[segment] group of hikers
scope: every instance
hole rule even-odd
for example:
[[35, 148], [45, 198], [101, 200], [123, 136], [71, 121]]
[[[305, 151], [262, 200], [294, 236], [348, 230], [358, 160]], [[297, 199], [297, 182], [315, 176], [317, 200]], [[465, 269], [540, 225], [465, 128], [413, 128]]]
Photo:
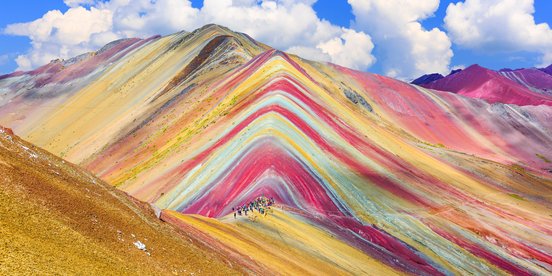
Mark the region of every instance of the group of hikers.
[[261, 197], [258, 197], [254, 200], [249, 202], [248, 204], [244, 204], [240, 206], [233, 208], [232, 208], [235, 219], [237, 215], [241, 216], [243, 215], [247, 216], [250, 211], [252, 214], [255, 209], [260, 215], [266, 216], [270, 209], [270, 205], [271, 207], [275, 202], [273, 197], [269, 198], [268, 198], [264, 196], [259, 196]]

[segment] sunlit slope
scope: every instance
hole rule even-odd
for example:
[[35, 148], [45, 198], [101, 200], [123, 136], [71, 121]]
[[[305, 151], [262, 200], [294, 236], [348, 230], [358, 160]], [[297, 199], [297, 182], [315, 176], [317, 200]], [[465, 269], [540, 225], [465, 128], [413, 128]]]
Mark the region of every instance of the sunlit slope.
[[[121, 275], [154, 274], [239, 274], [230, 267], [231, 263], [222, 259], [220, 255], [194, 244], [189, 237], [166, 223], [159, 221], [147, 204], [135, 200], [75, 166], [10, 134], [8, 130], [0, 128], [0, 242], [2, 249], [0, 256], [0, 275], [24, 274], [116, 274]], [[145, 251], [136, 247], [137, 241], [145, 244]]]
[[[494, 104], [449, 93], [421, 89], [393, 79], [355, 71], [333, 65], [310, 62], [275, 50], [269, 50], [246, 37], [216, 26], [209, 26], [186, 36], [179, 34], [158, 39], [117, 61], [95, 81], [70, 96], [52, 112], [36, 118], [27, 117], [14, 121], [0, 116], [10, 125], [20, 125], [20, 130], [30, 139], [73, 161], [78, 162], [108, 182], [142, 200], [151, 202], [164, 209], [216, 218], [226, 217], [234, 207], [263, 194], [275, 198], [279, 206], [273, 217], [247, 224], [228, 218], [217, 220], [198, 216], [186, 217], [167, 211], [172, 221], [208, 240], [216, 239], [227, 254], [255, 259], [254, 271], [279, 270], [288, 260], [278, 251], [280, 247], [305, 259], [304, 266], [289, 265], [289, 274], [302, 271], [317, 274], [324, 260], [332, 260], [326, 272], [359, 274], [373, 268], [372, 274], [403, 272], [419, 274], [478, 273], [483, 274], [522, 273], [550, 273], [552, 263], [552, 213], [551, 209], [552, 108]], [[299, 225], [306, 235], [335, 238], [333, 247], [340, 255], [306, 238], [297, 238], [279, 246], [273, 231], [293, 233]], [[186, 37], [176, 48], [168, 47], [176, 37]], [[250, 233], [241, 239], [234, 234], [241, 230]], [[5, 103], [15, 110], [17, 105]]]
[[[15, 131], [23, 134], [37, 145], [46, 147], [54, 153], [75, 161], [80, 161], [85, 157], [96, 153], [112, 141], [117, 139], [122, 126], [130, 126], [140, 118], [153, 114], [169, 100], [179, 94], [185, 94], [188, 89], [198, 84], [185, 81], [195, 75], [203, 75], [205, 70], [210, 70], [206, 63], [223, 64], [213, 75], [222, 74], [243, 63], [261, 51], [265, 46], [255, 44], [244, 35], [238, 35], [220, 27], [211, 25], [192, 33], [178, 33], [167, 37], [151, 39], [93, 74], [63, 83], [68, 87], [78, 87], [78, 89], [65, 93], [48, 89], [55, 84], [42, 84], [43, 86], [29, 90], [21, 89], [18, 81], [34, 83], [38, 81], [29, 81], [27, 76], [3, 79], [0, 84], [6, 91], [15, 90], [7, 93], [3, 102], [6, 107], [1, 112], [1, 122], [14, 127]], [[87, 60], [72, 65], [77, 68]], [[187, 87], [179, 87], [184, 81]], [[164, 95], [169, 91], [175, 92], [170, 95]], [[189, 108], [196, 108], [194, 102]], [[71, 68], [63, 69], [59, 74]]]
[[313, 217], [306, 217], [298, 216], [291, 212], [283, 212], [278, 209], [265, 217], [257, 214], [258, 218], [253, 221], [247, 218], [241, 217], [235, 220], [229, 216], [220, 221], [215, 219], [194, 215], [185, 215], [172, 211], [164, 211], [162, 218], [173, 223], [199, 239], [204, 236], [211, 248], [230, 256], [234, 256], [240, 264], [255, 272], [270, 271], [290, 275], [319, 275], [323, 274], [336, 275], [345, 274], [368, 275], [399, 275], [400, 271], [386, 265], [366, 254], [361, 250], [344, 242], [322, 227], [317, 227]]

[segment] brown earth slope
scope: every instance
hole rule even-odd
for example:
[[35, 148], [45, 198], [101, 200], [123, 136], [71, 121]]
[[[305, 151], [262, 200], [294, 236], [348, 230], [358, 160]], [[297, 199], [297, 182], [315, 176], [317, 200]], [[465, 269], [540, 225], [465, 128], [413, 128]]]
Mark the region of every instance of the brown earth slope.
[[[115, 189], [74, 165], [63, 160], [12, 135], [9, 130], [0, 127], [0, 274], [4, 275], [41, 273], [48, 274], [83, 274], [98, 275], [113, 274], [117, 275], [130, 274], [154, 275], [167, 274], [209, 274], [237, 274], [230, 262], [204, 248], [185, 234], [158, 219], [148, 205], [138, 201]], [[145, 245], [146, 250], [139, 249], [135, 244], [139, 241]]]

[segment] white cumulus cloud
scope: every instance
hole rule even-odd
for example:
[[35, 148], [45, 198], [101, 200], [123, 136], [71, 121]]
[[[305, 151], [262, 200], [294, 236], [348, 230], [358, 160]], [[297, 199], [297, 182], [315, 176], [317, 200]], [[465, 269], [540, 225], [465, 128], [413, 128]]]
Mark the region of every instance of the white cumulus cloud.
[[552, 61], [552, 31], [549, 25], [545, 23], [536, 24], [534, 17], [534, 0], [466, 0], [448, 6], [444, 20], [446, 28], [455, 44], [471, 49], [483, 51], [500, 51], [507, 52], [528, 51], [542, 54], [541, 65], [549, 65]]
[[66, 13], [55, 10], [32, 22], [9, 25], [4, 32], [8, 34], [27, 36], [32, 40], [32, 49], [27, 53], [16, 58], [20, 70], [27, 70], [46, 63], [50, 60], [58, 57], [65, 58], [96, 49], [115, 39], [129, 37], [145, 37], [157, 34], [167, 34], [183, 30], [190, 31], [209, 23], [216, 23], [247, 34], [260, 41], [276, 48], [298, 54], [306, 58], [331, 62], [365, 71], [375, 60], [371, 53], [374, 47], [370, 36], [365, 33], [337, 26], [319, 18], [312, 7], [316, 0], [282, 0], [278, 1], [268, 0], [205, 0], [202, 9], [193, 8], [189, 0], [118, 0], [104, 1], [82, 0], [64, 0], [69, 9]]
[[338, 64], [355, 69], [361, 70], [370, 66], [375, 62], [375, 57], [370, 54], [374, 46], [369, 36], [362, 32], [356, 32], [358, 31], [348, 29], [343, 31], [345, 32], [338, 38], [335, 38], [323, 43], [316, 45], [318, 49], [332, 57], [332, 61]]
[[92, 34], [106, 32], [110, 30], [112, 25], [111, 16], [111, 11], [94, 8], [86, 9], [82, 7], [70, 8], [65, 14], [58, 10], [49, 11], [40, 18], [34, 21], [27, 23], [19, 23], [8, 25], [4, 31], [5, 33], [14, 35], [27, 36], [31, 39], [32, 48], [28, 54], [17, 56], [16, 61], [20, 69], [25, 70], [47, 63], [51, 60], [60, 57], [69, 57], [78, 55], [97, 47], [90, 39]]
[[420, 21], [433, 15], [439, 5], [439, 0], [420, 0], [416, 1], [406, 0], [347, 0], [352, 6], [355, 17], [354, 28], [365, 32], [370, 35], [376, 45], [379, 60], [386, 75], [403, 79], [411, 79], [428, 72], [446, 73], [449, 69], [450, 61], [453, 55], [451, 48], [451, 42], [446, 33], [436, 27], [428, 31], [421, 25]]

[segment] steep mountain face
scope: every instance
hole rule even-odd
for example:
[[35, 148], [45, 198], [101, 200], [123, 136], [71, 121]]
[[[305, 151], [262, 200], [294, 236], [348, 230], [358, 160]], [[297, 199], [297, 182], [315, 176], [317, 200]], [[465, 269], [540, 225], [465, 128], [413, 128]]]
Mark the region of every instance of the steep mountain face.
[[498, 72], [484, 68], [478, 65], [472, 65], [464, 70], [430, 82], [425, 82], [418, 85], [432, 89], [451, 92], [463, 95], [468, 97], [482, 99], [490, 103], [503, 103], [521, 105], [552, 105], [552, 75], [549, 75], [538, 69], [523, 69], [513, 70], [505, 69]]
[[[67, 92], [42, 93], [50, 84], [28, 90], [17, 89], [25, 82], [28, 86], [40, 77], [22, 74], [1, 79], [0, 121], [33, 142], [88, 169], [107, 182], [138, 198], [162, 208], [161, 218], [183, 229], [212, 248], [223, 253], [253, 272], [271, 271], [286, 274], [324, 273], [425, 274], [475, 273], [482, 274], [544, 274], [552, 272], [552, 180], [552, 108], [548, 106], [522, 106], [493, 104], [452, 93], [426, 89], [381, 76], [360, 72], [329, 64], [312, 62], [271, 49], [245, 36], [211, 24], [188, 34], [182, 33], [150, 40], [115, 61], [65, 85]], [[275, 198], [277, 205], [267, 217], [234, 219], [231, 209], [262, 195]], [[451, 76], [461, 76], [467, 71], [470, 78], [478, 78], [483, 72], [472, 75], [469, 68]], [[522, 86], [499, 75], [509, 85]], [[485, 74], [479, 83], [489, 81]]]
[[191, 242], [189, 236], [158, 220], [148, 205], [138, 201], [117, 190], [74, 165], [63, 160], [14, 136], [9, 129], [0, 127], [0, 217], [0, 243], [2, 247], [0, 273], [4, 275], [41, 273], [48, 274], [175, 274], [203, 273], [238, 274], [219, 255]]

